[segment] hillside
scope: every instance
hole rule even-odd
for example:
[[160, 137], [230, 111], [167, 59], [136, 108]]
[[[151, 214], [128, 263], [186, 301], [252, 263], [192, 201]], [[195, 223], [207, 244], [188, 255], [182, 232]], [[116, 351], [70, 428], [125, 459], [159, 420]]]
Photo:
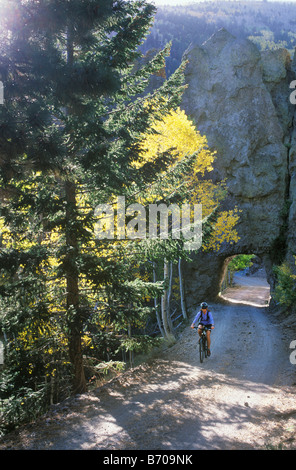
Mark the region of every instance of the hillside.
[[159, 6], [151, 32], [142, 47], [144, 53], [151, 49], [164, 47], [167, 42], [172, 41], [171, 57], [167, 59], [167, 74], [169, 75], [177, 68], [181, 61], [183, 53], [191, 43], [200, 45], [216, 31], [222, 27], [238, 38], [250, 38], [257, 44], [260, 49], [271, 49], [279, 47], [285, 47], [292, 52], [296, 43], [296, 3], [280, 2], [236, 2], [210, 1], [178, 6]]

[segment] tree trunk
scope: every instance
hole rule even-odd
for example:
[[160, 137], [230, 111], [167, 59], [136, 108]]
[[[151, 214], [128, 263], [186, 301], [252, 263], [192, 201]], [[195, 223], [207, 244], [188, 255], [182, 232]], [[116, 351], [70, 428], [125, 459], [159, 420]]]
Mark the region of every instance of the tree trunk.
[[69, 334], [69, 354], [73, 369], [74, 377], [73, 390], [74, 394], [86, 392], [86, 381], [84, 373], [81, 340], [83, 323], [82, 314], [79, 308], [79, 296], [78, 273], [76, 263], [76, 259], [78, 252], [78, 248], [76, 232], [76, 188], [74, 182], [66, 181], [65, 185], [66, 195], [66, 240], [67, 250], [65, 264], [67, 291], [67, 307]]
[[70, 333], [69, 344], [69, 351], [70, 359], [74, 369], [73, 374], [73, 394], [80, 394], [86, 392], [87, 388], [86, 385], [86, 381], [84, 372], [82, 351], [81, 338], [81, 332], [75, 332], [75, 330], [72, 326]]
[[[158, 298], [156, 297], [154, 297], [154, 304], [156, 315], [157, 323], [162, 337], [165, 337], [165, 333], [163, 328], [159, 311], [158, 304]], [[155, 284], [157, 280], [156, 275], [155, 263], [153, 263], [153, 281]]]
[[[132, 350], [129, 350], [129, 362], [131, 369], [134, 365], [134, 354]], [[130, 339], [132, 335], [131, 334], [131, 325], [129, 322], [128, 327], [128, 336]]]
[[[83, 365], [82, 346], [82, 332], [83, 324], [82, 313], [79, 308], [79, 288], [77, 264], [76, 259], [78, 254], [77, 229], [76, 185], [74, 181], [67, 180], [65, 184], [66, 202], [66, 242], [67, 250], [65, 262], [66, 279], [67, 287], [67, 307], [69, 334], [69, 354], [73, 369], [73, 393], [78, 394], [86, 392], [86, 382]], [[73, 27], [69, 26], [67, 32], [67, 62], [69, 66], [73, 65], [74, 58], [73, 35]]]
[[[167, 337], [174, 336], [173, 333], [172, 329], [170, 328], [170, 324], [168, 316], [169, 315], [168, 308], [168, 297], [167, 288], [163, 293], [162, 298], [161, 296], [161, 301], [162, 319], [164, 328], [165, 336]], [[169, 266], [167, 261], [164, 261], [164, 279], [165, 283], [167, 283], [169, 278]]]
[[184, 320], [185, 319], [189, 318], [188, 317], [185, 299], [184, 284], [182, 270], [182, 260], [181, 257], [178, 261], [178, 265], [179, 281], [180, 289], [181, 305], [181, 309]]
[[170, 261], [168, 266], [169, 272], [168, 271], [169, 284], [167, 292], [167, 312], [169, 327], [171, 332], [173, 332], [173, 325], [171, 315], [171, 303], [172, 293], [173, 273], [173, 263], [174, 262]]

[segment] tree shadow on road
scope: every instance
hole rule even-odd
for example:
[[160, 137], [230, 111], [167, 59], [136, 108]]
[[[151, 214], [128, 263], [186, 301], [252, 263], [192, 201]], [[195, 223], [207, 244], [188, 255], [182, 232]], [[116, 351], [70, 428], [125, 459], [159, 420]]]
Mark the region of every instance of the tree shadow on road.
[[[66, 415], [62, 427], [54, 439], [48, 439], [47, 448], [56, 449], [136, 450], [160, 450], [235, 449], [239, 450], [261, 448], [278, 441], [283, 436], [282, 427], [285, 421], [276, 404], [276, 400], [272, 400], [263, 405], [253, 400], [259, 395], [277, 393], [267, 385], [241, 381], [222, 374], [200, 373], [200, 368], [178, 361], [156, 360], [153, 369], [144, 366], [138, 368], [136, 376], [130, 372], [122, 375], [121, 380], [117, 380], [92, 393], [93, 401], [89, 400], [90, 394], [82, 395], [78, 401], [77, 412]], [[39, 436], [29, 444], [34, 448], [35, 443], [40, 448], [39, 442], [43, 435]], [[295, 423], [296, 411], [291, 408], [291, 418]]]

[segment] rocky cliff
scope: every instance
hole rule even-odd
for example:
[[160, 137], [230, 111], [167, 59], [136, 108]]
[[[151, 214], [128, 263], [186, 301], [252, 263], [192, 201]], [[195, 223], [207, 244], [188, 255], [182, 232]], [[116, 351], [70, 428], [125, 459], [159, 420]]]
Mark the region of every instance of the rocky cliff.
[[184, 95], [182, 107], [194, 121], [201, 133], [206, 135], [210, 147], [217, 150], [217, 157], [214, 171], [211, 175], [216, 180], [227, 180], [228, 196], [222, 207], [231, 208], [236, 206], [242, 210], [240, 221], [237, 227], [240, 239], [236, 245], [225, 245], [218, 254], [200, 254], [195, 257], [194, 262], [186, 266], [186, 289], [190, 307], [204, 299], [214, 298], [218, 293], [225, 266], [230, 256], [242, 253], [259, 255], [263, 258], [270, 283], [273, 288], [272, 266], [286, 257], [294, 265], [293, 252], [296, 252], [296, 238], [294, 232], [296, 217], [296, 130], [293, 125], [296, 106], [291, 104], [289, 98], [291, 91], [289, 85], [295, 77], [296, 64], [292, 63], [289, 53], [284, 49], [273, 51], [260, 52], [254, 44], [247, 40], [239, 40], [222, 28], [201, 46], [191, 45], [184, 55], [188, 62], [186, 73], [186, 80], [188, 87]]

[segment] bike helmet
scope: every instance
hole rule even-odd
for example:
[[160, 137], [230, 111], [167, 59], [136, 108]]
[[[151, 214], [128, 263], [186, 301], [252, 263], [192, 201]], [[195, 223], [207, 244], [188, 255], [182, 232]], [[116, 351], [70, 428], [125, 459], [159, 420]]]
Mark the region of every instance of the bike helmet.
[[206, 302], [202, 302], [200, 306], [201, 306], [202, 309], [204, 309], [208, 308], [208, 304]]

